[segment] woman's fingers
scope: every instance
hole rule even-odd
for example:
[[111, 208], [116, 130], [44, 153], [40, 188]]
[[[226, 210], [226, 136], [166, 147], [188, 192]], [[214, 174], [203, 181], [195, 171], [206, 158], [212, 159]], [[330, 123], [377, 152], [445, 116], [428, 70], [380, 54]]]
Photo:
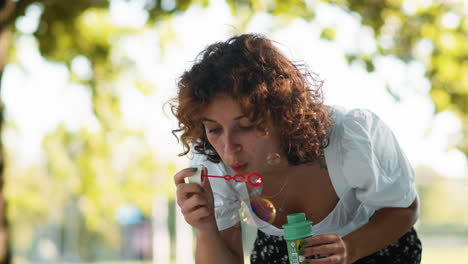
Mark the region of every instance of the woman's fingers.
[[177, 202], [186, 221], [188, 223], [192, 225], [196, 225], [205, 217], [210, 215], [210, 211], [207, 206], [208, 200], [207, 202], [206, 194], [201, 191], [201, 186], [196, 183], [191, 183], [187, 184], [179, 184], [177, 187]]
[[324, 244], [328, 244], [340, 241], [341, 239], [341, 237], [339, 235], [335, 234], [321, 234], [323, 235], [319, 235], [308, 237], [310, 238], [305, 239], [306, 243], [306, 247], [316, 246]]
[[340, 244], [334, 243], [332, 244], [328, 244], [317, 246], [305, 248], [302, 249], [304, 253], [303, 256], [306, 257], [315, 256], [313, 255], [328, 256], [338, 254], [340, 254], [344, 252], [344, 248], [339, 245]]
[[183, 214], [185, 219], [187, 223], [192, 224], [197, 222], [201, 219], [210, 215], [210, 213], [206, 206], [201, 206], [203, 207], [199, 207], [191, 212], [186, 214]]
[[192, 170], [194, 169], [192, 168], [186, 168], [178, 172], [174, 175], [174, 182], [176, 186], [180, 184], [185, 183], [185, 178], [186, 178], [195, 174], [197, 172]]
[[309, 257], [317, 255], [322, 256], [322, 258], [313, 260], [313, 263], [344, 263], [346, 256], [346, 248], [344, 243], [342, 239], [339, 235], [335, 234], [324, 234], [306, 238], [306, 244], [302, 246], [301, 251], [303, 257]]
[[174, 182], [176, 186], [176, 194], [177, 202], [187, 223], [198, 229], [217, 230], [216, 222], [214, 216], [213, 194], [211, 188], [209, 180], [205, 178], [201, 185], [196, 182], [186, 183], [186, 178], [192, 176], [196, 173], [197, 168], [187, 168], [177, 172], [174, 176]]
[[176, 186], [176, 190], [177, 194], [196, 193], [204, 192], [204, 191], [201, 186], [197, 183], [183, 183]]
[[321, 255], [330, 255], [340, 253], [341, 253], [345, 250], [338, 244], [334, 243], [330, 244], [326, 244], [318, 246], [310, 247], [306, 247], [302, 249], [305, 251], [304, 256]]
[[181, 183], [176, 186], [176, 192], [177, 202], [179, 206], [186, 200], [192, 196], [192, 195], [197, 193], [204, 192], [204, 191], [200, 185], [196, 183]]
[[317, 264], [341, 264], [346, 263], [344, 257], [341, 255], [337, 254], [335, 255], [331, 255], [324, 258], [316, 259], [313, 260], [312, 263]]
[[187, 214], [207, 204], [207, 202], [206, 198], [201, 196], [202, 195], [194, 194], [183, 203], [180, 207], [183, 214]]

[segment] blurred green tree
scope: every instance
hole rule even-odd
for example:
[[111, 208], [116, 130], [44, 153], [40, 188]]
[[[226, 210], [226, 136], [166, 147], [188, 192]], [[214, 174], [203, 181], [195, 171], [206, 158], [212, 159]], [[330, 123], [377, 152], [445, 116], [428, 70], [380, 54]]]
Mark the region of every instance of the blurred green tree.
[[[105, 14], [110, 0], [89, 0], [71, 1], [49, 0], [0, 0], [0, 81], [7, 58], [7, 50], [14, 60], [15, 47], [11, 45], [11, 33], [19, 34], [14, 26], [16, 20], [24, 16], [29, 7], [36, 5], [42, 8], [39, 25], [33, 35], [36, 39], [41, 53], [48, 60], [61, 62], [70, 68], [72, 60], [79, 56], [86, 58], [91, 63], [92, 77], [86, 80], [72, 74], [72, 81], [89, 87], [92, 97], [94, 114], [101, 128], [93, 134], [88, 131], [68, 132], [61, 128], [45, 139], [44, 146], [48, 149], [49, 157], [48, 170], [59, 180], [63, 182], [72, 193], [96, 205], [87, 210], [109, 209], [104, 208], [108, 201], [99, 196], [99, 184], [101, 179], [115, 189], [114, 194], [126, 192], [109, 179], [102, 179], [113, 173], [109, 161], [112, 157], [112, 148], [103, 144], [123, 143], [128, 135], [141, 139], [137, 132], [128, 130], [121, 124], [119, 100], [113, 82], [126, 66], [111, 61], [111, 42], [121, 36], [132, 33], [130, 29], [115, 28], [106, 23]], [[431, 82], [431, 96], [436, 106], [436, 111], [450, 110], [458, 114], [464, 125], [464, 137], [458, 147], [468, 155], [468, 15], [463, 1], [431, 1], [422, 6], [409, 7], [411, 1], [395, 0], [330, 0], [321, 2], [342, 9], [359, 17], [363, 26], [372, 30], [377, 47], [371, 54], [358, 51], [347, 53], [348, 62], [361, 61], [368, 71], [374, 71], [374, 61], [380, 56], [393, 56], [407, 63], [415, 60], [423, 62], [426, 67], [426, 76]], [[298, 17], [313, 22], [315, 15], [315, 4], [319, 1], [295, 0], [225, 0], [238, 20], [240, 31], [247, 25], [256, 12], [265, 12], [275, 16], [276, 21], [285, 24]], [[147, 24], [158, 26], [161, 21], [166, 21], [194, 5], [209, 6], [210, 0], [175, 0], [171, 2], [158, 0], [142, 0], [148, 15]], [[8, 224], [5, 213], [6, 201], [3, 195], [4, 169], [3, 153], [0, 147], [0, 264], [9, 263]], [[148, 171], [154, 170], [151, 159], [146, 152], [129, 164], [144, 164]], [[322, 38], [333, 41], [335, 36], [333, 27], [323, 28]], [[96, 22], [91, 25], [86, 23], [85, 16], [93, 16]], [[89, 219], [91, 226], [102, 227], [98, 220]], [[3, 109], [0, 104], [0, 130], [3, 123]], [[170, 39], [172, 33], [160, 34], [163, 40]], [[421, 46], [430, 49], [428, 53], [421, 52]], [[113, 131], [120, 131], [116, 136], [111, 136]], [[164, 50], [164, 41], [160, 47]], [[75, 165], [70, 161], [79, 161]], [[133, 177], [139, 176], [132, 172]]]
[[415, 170], [418, 193], [422, 202], [420, 207], [419, 226], [420, 230], [427, 234], [438, 234], [440, 235], [455, 234], [465, 238], [468, 233], [468, 212], [465, 208], [468, 201], [468, 197], [465, 194], [468, 184], [468, 178], [452, 178], [444, 177], [435, 170], [426, 166], [418, 166]]

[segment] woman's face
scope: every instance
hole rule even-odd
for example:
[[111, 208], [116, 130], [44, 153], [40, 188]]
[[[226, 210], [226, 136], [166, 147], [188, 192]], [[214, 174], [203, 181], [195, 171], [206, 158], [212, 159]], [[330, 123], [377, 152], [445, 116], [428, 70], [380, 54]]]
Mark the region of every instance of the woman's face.
[[210, 103], [202, 114], [202, 120], [209, 143], [212, 145], [221, 158], [224, 163], [238, 173], [245, 175], [252, 172], [257, 172], [263, 175], [272, 173], [273, 169], [287, 165], [287, 160], [280, 148], [280, 144], [279, 137], [272, 126], [268, 127], [268, 135], [265, 135], [258, 131], [241, 110], [239, 103], [227, 96], [218, 96]]

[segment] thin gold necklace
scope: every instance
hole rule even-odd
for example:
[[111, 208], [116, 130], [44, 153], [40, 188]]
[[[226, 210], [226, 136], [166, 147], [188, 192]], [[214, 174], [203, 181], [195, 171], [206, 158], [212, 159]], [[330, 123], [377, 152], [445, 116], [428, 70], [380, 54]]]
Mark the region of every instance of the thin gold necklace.
[[285, 182], [281, 188], [276, 194], [272, 195], [263, 195], [263, 194], [261, 195], [265, 198], [269, 198], [268, 199], [274, 198], [283, 192], [283, 190], [288, 186], [289, 180], [289, 178], [286, 174], [286, 178]]
[[285, 194], [280, 207], [277, 209], [277, 211], [282, 212], [283, 212], [283, 208], [285, 204], [287, 197], [287, 193]]

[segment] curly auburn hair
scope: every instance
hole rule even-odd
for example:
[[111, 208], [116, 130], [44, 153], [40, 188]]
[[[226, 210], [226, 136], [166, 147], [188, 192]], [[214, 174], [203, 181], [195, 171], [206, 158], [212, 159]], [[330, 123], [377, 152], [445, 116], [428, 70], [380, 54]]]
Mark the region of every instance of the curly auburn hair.
[[201, 114], [205, 108], [215, 96], [223, 94], [227, 95], [239, 102], [242, 112], [256, 125], [256, 129], [268, 135], [267, 123], [270, 119], [280, 134], [280, 142], [282, 150], [286, 153], [289, 164], [296, 165], [317, 161], [323, 158], [323, 150], [328, 144], [327, 130], [332, 124], [327, 107], [323, 103], [323, 98], [321, 89], [323, 81], [318, 81], [315, 74], [311, 73], [306, 65], [291, 62], [274, 46], [272, 41], [261, 35], [255, 34], [242, 34], [231, 38], [224, 42], [218, 42], [210, 45], [198, 55], [193, 66], [182, 74], [178, 83], [178, 96], [171, 102], [171, 111], [178, 120], [179, 128], [171, 132], [177, 137], [176, 133], [180, 132], [184, 150], [179, 156], [189, 154], [191, 144], [196, 151], [207, 156], [209, 160], [218, 163], [221, 159], [207, 139], [201, 120]]

